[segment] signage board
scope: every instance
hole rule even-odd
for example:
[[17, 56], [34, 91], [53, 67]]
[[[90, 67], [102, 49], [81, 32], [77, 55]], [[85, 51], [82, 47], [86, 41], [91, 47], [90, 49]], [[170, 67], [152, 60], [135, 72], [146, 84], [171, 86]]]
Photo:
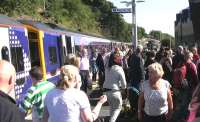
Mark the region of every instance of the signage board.
[[132, 11], [132, 9], [130, 8], [112, 8], [112, 12], [115, 13], [131, 13]]

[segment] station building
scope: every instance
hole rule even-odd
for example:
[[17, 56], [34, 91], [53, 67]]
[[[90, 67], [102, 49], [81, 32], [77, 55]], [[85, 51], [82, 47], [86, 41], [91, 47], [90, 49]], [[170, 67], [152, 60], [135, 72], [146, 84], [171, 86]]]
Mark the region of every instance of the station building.
[[176, 14], [175, 27], [175, 45], [177, 46], [179, 45], [188, 46], [190, 47], [195, 45], [196, 44], [194, 36], [193, 25], [191, 17], [191, 12], [189, 7], [185, 9], [184, 9], [180, 12]]

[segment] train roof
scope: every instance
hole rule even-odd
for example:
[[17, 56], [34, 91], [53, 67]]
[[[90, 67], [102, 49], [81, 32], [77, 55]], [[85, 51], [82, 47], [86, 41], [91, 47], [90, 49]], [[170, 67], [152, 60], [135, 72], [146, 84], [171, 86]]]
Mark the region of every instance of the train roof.
[[[76, 41], [74, 42], [78, 42], [76, 43], [81, 44], [81, 42], [83, 42], [87, 44], [91, 44], [99, 42], [100, 43], [104, 43], [117, 42], [117, 41], [110, 39], [109, 39], [99, 36], [88, 34], [83, 33], [67, 29], [61, 26], [51, 23], [46, 23], [38, 21], [30, 20], [24, 20], [22, 19], [17, 21], [21, 22], [20, 23], [31, 26], [37, 29], [45, 31], [52, 32], [58, 34], [64, 34], [69, 36], [73, 36]], [[119, 43], [121, 43], [120, 41]]]
[[45, 23], [47, 24], [53, 28], [54, 29], [58, 31], [59, 32], [66, 33], [68, 35], [75, 35], [79, 36], [77, 35], [82, 36], [90, 37], [94, 38], [104, 40], [104, 42], [107, 42], [114, 41], [116, 40], [109, 39], [102, 36], [100, 36], [92, 34], [85, 33], [77, 31], [72, 30], [59, 25], [51, 23]]
[[47, 24], [51, 27], [56, 31], [60, 33], [63, 33], [69, 36], [73, 36], [75, 41], [76, 45], [82, 44], [82, 43], [87, 45], [90, 44], [95, 44], [100, 43], [98, 44], [102, 43], [101, 44], [108, 43], [112, 42], [108, 39], [102, 38], [103, 37], [94, 36], [78, 32], [70, 30], [67, 29], [58, 25], [51, 23], [45, 23]]
[[12, 26], [19, 27], [23, 27], [23, 25], [19, 22], [14, 19], [11, 18], [7, 16], [3, 15], [0, 14], [0, 25], [3, 26], [9, 26], [7, 27]]
[[42, 22], [38, 21], [29, 20], [25, 20], [19, 19], [21, 20], [17, 20], [21, 23], [27, 25], [29, 25], [40, 30], [47, 31], [48, 32], [52, 32], [56, 33], [56, 30], [52, 28], [48, 25]]

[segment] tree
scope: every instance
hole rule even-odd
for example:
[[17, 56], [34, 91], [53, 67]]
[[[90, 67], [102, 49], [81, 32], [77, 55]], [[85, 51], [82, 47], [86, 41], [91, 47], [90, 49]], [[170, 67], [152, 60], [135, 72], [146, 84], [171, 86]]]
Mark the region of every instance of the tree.
[[142, 27], [137, 27], [138, 32], [137, 30], [138, 38], [139, 39], [141, 39], [147, 37], [147, 33], [146, 33], [144, 28]]
[[[114, 4], [106, 0], [1, 0], [0, 9], [0, 13], [14, 17], [29, 17], [25, 19], [42, 20], [40, 21], [51, 23], [64, 25], [67, 28], [76, 31], [80, 31], [86, 33], [102, 36], [113, 39], [127, 42], [131, 42], [131, 29], [132, 31], [131, 25], [125, 22], [122, 15], [118, 13], [112, 13], [112, 8], [114, 8]], [[138, 28], [139, 38], [143, 38], [146, 34], [144, 28]]]
[[149, 35], [153, 38], [158, 40], [162, 40], [162, 32], [160, 31], [159, 31], [154, 30], [150, 31]]
[[161, 45], [165, 47], [170, 47], [171, 44], [169, 43], [171, 43], [169, 39], [164, 39], [162, 40], [161, 41]]

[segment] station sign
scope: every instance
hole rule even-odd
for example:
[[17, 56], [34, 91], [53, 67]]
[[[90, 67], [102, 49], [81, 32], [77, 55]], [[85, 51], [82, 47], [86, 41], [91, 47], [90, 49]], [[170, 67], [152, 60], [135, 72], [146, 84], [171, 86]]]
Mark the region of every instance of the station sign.
[[132, 9], [130, 8], [112, 8], [112, 12], [115, 13], [132, 13]]

